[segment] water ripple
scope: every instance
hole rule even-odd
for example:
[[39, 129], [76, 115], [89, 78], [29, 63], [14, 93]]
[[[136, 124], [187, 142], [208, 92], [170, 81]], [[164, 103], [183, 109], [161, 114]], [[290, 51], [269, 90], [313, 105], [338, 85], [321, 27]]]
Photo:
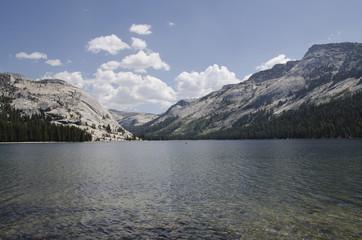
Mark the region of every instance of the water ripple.
[[295, 140], [285, 141], [270, 140], [266, 141], [192, 141], [185, 145], [183, 141], [163, 142], [45, 144], [0, 145], [0, 239], [48, 239], [59, 238], [82, 239], [278, 239], [357, 239], [362, 237], [362, 178], [361, 140]]

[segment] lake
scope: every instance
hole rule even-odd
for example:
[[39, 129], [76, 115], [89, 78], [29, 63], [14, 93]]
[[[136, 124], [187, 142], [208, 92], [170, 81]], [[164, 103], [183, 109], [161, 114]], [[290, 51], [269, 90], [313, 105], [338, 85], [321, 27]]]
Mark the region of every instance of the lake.
[[362, 140], [259, 140], [205, 141], [114, 142], [104, 143], [7, 144], [0, 144], [0, 239], [52, 239], [56, 238], [85, 239], [300, 239], [362, 239]]

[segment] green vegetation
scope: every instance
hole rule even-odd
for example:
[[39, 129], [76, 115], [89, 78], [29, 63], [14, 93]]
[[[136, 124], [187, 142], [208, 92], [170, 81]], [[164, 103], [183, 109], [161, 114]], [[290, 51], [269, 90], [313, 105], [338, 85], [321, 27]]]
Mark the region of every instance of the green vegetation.
[[[207, 128], [213, 128], [216, 122], [221, 121], [227, 118], [231, 114], [227, 113], [223, 113], [221, 114], [216, 114], [208, 118], [203, 117], [183, 125], [179, 118], [180, 117], [170, 117], [159, 123], [154, 124], [157, 119], [151, 121], [145, 124], [140, 126], [129, 127], [126, 129], [137, 135], [140, 139], [153, 140], [183, 139], [191, 139], [200, 134], [202, 134], [202, 131]], [[174, 134], [174, 130], [178, 129], [180, 127], [179, 134]], [[152, 126], [150, 125], [155, 124]]]
[[9, 103], [11, 99], [4, 97], [0, 97], [0, 142], [9, 142], [42, 141], [92, 141], [92, 136], [84, 130], [73, 126], [58, 125], [51, 122], [52, 118], [38, 114], [30, 116], [22, 116], [19, 111], [11, 107]]
[[[297, 109], [284, 112], [278, 115], [274, 115], [271, 111], [260, 110], [255, 113], [243, 116], [229, 128], [203, 135], [196, 131], [191, 134], [173, 136], [165, 135], [146, 135], [145, 139], [155, 140], [164, 139], [262, 139], [285, 138], [355, 138], [362, 137], [362, 91], [353, 95], [349, 95], [324, 104], [317, 105], [311, 104], [304, 104]], [[199, 127], [205, 124], [206, 119], [203, 118], [192, 123], [190, 126]]]
[[[358, 94], [333, 101], [329, 103], [319, 105], [309, 104], [302, 105], [296, 110], [291, 110], [283, 113], [279, 116], [272, 116], [270, 112], [258, 112], [238, 120], [231, 128], [217, 132], [211, 135], [205, 136], [208, 138], [250, 139], [269, 138], [353, 138], [362, 137], [362, 92]], [[248, 126], [245, 118], [252, 121]]]
[[156, 119], [155, 119], [141, 126], [128, 127], [127, 130], [134, 133], [134, 134], [141, 135], [146, 135], [151, 133], [155, 133], [162, 138], [162, 136], [168, 136], [170, 133], [181, 125], [181, 123], [178, 119], [178, 117], [169, 117], [160, 123], [153, 125], [155, 126], [150, 126], [158, 120]]

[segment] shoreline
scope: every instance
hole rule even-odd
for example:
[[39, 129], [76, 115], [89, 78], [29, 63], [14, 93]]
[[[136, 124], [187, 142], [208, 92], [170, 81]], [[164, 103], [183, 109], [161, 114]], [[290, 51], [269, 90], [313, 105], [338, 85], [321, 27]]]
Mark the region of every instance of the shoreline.
[[21, 144], [49, 144], [70, 143], [106, 143], [125, 142], [151, 142], [172, 141], [187, 141], [185, 142], [192, 141], [239, 141], [239, 140], [243, 141], [256, 140], [254, 141], [265, 140], [287, 140], [285, 141], [294, 140], [362, 140], [362, 138], [291, 138], [269, 139], [265, 138], [267, 139], [179, 139], [157, 140], [142, 140], [124, 141], [126, 140], [120, 141], [94, 141], [72, 142], [67, 142], [45, 141], [23, 142], [0, 142], [0, 145]]
[[2, 144], [6, 145], [7, 144], [36, 144], [43, 143], [47, 144], [60, 143], [82, 143], [80, 142], [59, 142], [43, 141], [37, 141], [33, 142], [0, 142], [0, 146]]
[[28, 142], [30, 141], [22, 142], [0, 142], [0, 145], [15, 144], [50, 144], [67, 143], [99, 143], [116, 142], [139, 142], [139, 140], [135, 140], [131, 141], [122, 140], [120, 141], [85, 141], [81, 142], [63, 141], [40, 141]]

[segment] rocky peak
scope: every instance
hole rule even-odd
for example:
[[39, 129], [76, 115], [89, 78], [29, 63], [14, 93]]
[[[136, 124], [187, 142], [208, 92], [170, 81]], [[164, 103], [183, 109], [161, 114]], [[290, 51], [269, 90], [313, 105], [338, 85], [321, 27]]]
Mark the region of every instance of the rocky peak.
[[314, 56], [318, 56], [327, 55], [324, 53], [329, 52], [328, 56], [344, 53], [348, 53], [352, 52], [355, 48], [360, 48], [362, 44], [360, 43], [356, 43], [346, 42], [344, 43], [338, 43], [320, 44], [316, 44], [310, 47], [304, 57], [307, 57], [311, 55]]
[[189, 102], [188, 102], [184, 100], [179, 100], [181, 101], [178, 101], [175, 105], [183, 107], [189, 105]]
[[267, 70], [261, 71], [252, 75], [249, 79], [251, 81], [258, 83], [268, 80], [282, 77], [283, 76], [299, 62], [300, 61], [290, 61], [284, 64], [277, 64], [272, 67], [272, 68]]
[[312, 46], [301, 60], [288, 62], [284, 64], [277, 64], [271, 69], [255, 73], [246, 81], [233, 85], [228, 86], [197, 99], [181, 100], [145, 127], [151, 126], [150, 131], [155, 131], [151, 134], [167, 133], [173, 135], [208, 133], [229, 127], [241, 118], [246, 118], [252, 114], [258, 114], [264, 111], [279, 114], [285, 111], [298, 108], [301, 104], [315, 104], [326, 103], [343, 96], [361, 91], [362, 73], [362, 43], [341, 43], [337, 44], [316, 45]]
[[[307, 52], [301, 60], [295, 67], [289, 76], [302, 76], [308, 80], [317, 78], [322, 76], [327, 73], [336, 73], [346, 66], [353, 67], [351, 66], [356, 64], [350, 61], [352, 60], [361, 61], [362, 43], [330, 43], [332, 44], [313, 45]], [[352, 59], [351, 56], [355, 56], [360, 55]]]
[[53, 83], [67, 85], [68, 83], [66, 81], [58, 79], [44, 79], [37, 81], [40, 83], [45, 83], [45, 84], [49, 83]]
[[0, 87], [10, 87], [13, 83], [21, 81], [26, 81], [30, 80], [30, 79], [26, 77], [19, 74], [9, 73], [0, 73]]

